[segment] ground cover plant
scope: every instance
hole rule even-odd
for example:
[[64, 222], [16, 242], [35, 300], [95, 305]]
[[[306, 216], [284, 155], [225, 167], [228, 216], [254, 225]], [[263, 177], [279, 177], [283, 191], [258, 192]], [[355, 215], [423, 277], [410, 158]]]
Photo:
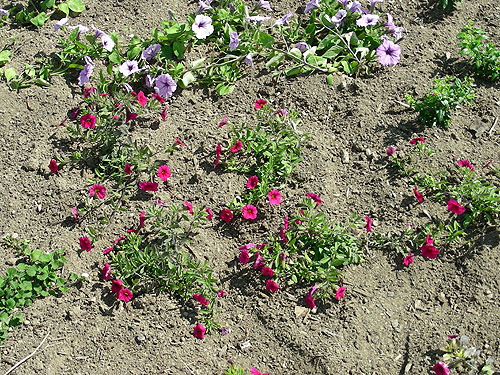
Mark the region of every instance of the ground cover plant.
[[[498, 164], [498, 87], [494, 86], [497, 34], [494, 4], [485, 0], [473, 2], [419, 0], [415, 2], [314, 0], [299, 3], [266, 1], [120, 2], [119, 7], [93, 0], [85, 0], [85, 11], [75, 13], [74, 1], [27, 2], [16, 6], [0, 0], [0, 87], [0, 164], [3, 172], [0, 259], [1, 368], [7, 373], [103, 373], [111, 368], [120, 373], [211, 374], [392, 374], [403, 373], [456, 374], [493, 374], [500, 341], [497, 336], [500, 186]], [[393, 106], [412, 88], [411, 113]], [[18, 234], [32, 243], [15, 240]]]

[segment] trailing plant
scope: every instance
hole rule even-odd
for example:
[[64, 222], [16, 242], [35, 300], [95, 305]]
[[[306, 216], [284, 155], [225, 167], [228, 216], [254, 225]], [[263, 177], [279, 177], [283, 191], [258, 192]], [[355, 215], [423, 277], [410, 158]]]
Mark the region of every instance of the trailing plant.
[[33, 25], [37, 27], [42, 27], [54, 14], [61, 13], [68, 17], [70, 12], [77, 13], [81, 13], [85, 10], [85, 6], [82, 0], [63, 0], [65, 1], [57, 0], [31, 0], [25, 8], [19, 5], [9, 10], [7, 16], [14, 19], [12, 20], [22, 25]]

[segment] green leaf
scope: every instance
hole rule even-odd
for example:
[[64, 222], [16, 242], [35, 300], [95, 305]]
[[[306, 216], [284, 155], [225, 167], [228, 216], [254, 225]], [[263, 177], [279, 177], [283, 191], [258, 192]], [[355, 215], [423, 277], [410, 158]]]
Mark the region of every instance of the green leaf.
[[303, 72], [303, 67], [301, 66], [297, 66], [286, 70], [285, 72], [286, 76], [293, 76], [299, 74]]
[[86, 9], [82, 0], [69, 0], [67, 3], [70, 10], [76, 13], [80, 13], [84, 11]]
[[326, 78], [327, 84], [332, 85], [333, 85], [333, 75], [331, 74], [327, 75]]
[[14, 68], [9, 68], [4, 70], [4, 75], [7, 82], [8, 83], [14, 78], [16, 77], [16, 72]]
[[191, 67], [194, 69], [198, 68], [203, 65], [203, 64], [205, 60], [205, 58], [200, 58], [202, 59], [199, 59], [191, 63]]
[[63, 13], [64, 13], [66, 17], [69, 15], [69, 8], [67, 3], [62, 3], [58, 5], [58, 9]]
[[188, 87], [190, 84], [196, 81], [196, 79], [192, 72], [186, 72], [183, 76], [182, 81], [184, 88]]
[[40, 12], [36, 17], [30, 19], [30, 22], [34, 25], [38, 27], [39, 27], [43, 26], [48, 19], [49, 18], [44, 12]]
[[173, 48], [174, 54], [177, 58], [182, 59], [185, 49], [185, 48], [184, 44], [178, 41], [175, 41], [173, 44]]
[[259, 32], [259, 40], [261, 44], [268, 48], [271, 48], [274, 43], [274, 38], [269, 34], [263, 32]]
[[284, 59], [284, 55], [283, 53], [279, 53], [274, 56], [266, 63], [266, 67], [268, 68], [277, 66]]
[[36, 275], [38, 267], [35, 265], [31, 265], [26, 271], [26, 272], [30, 277], [34, 277]]
[[4, 50], [0, 52], [0, 66], [6, 64], [10, 59], [11, 51], [9, 50]]
[[332, 59], [339, 55], [339, 54], [343, 52], [344, 48], [342, 46], [338, 45], [334, 45], [323, 54], [322, 57]]
[[121, 64], [122, 60], [121, 56], [115, 51], [113, 51], [108, 57], [109, 61], [113, 63], [114, 64]]
[[45, 0], [40, 3], [41, 8], [44, 10], [44, 11], [48, 9], [53, 8], [55, 4], [55, 0]]
[[21, 290], [25, 291], [29, 291], [32, 290], [32, 283], [29, 281], [23, 281], [20, 285]]

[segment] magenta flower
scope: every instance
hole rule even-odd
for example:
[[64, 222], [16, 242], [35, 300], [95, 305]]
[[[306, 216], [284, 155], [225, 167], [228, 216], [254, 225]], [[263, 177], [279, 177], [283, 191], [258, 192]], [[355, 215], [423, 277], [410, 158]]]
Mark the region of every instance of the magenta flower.
[[474, 168], [472, 164], [467, 160], [458, 160], [457, 163], [458, 165], [463, 167], [467, 167], [472, 171], [474, 171]]
[[152, 93], [151, 96], [155, 99], [162, 104], [164, 104], [166, 101], [163, 97], [155, 93]]
[[217, 295], [217, 297], [221, 298], [225, 296], [226, 292], [227, 291], [220, 289], [222, 290], [218, 290]]
[[140, 91], [137, 96], [138, 101], [141, 106], [144, 107], [145, 107], [146, 103], [147, 103], [147, 99], [143, 92], [144, 91]]
[[122, 64], [119, 68], [119, 72], [123, 74], [124, 78], [139, 71], [139, 69], [137, 61], [133, 60], [128, 60]]
[[447, 202], [447, 206], [448, 210], [458, 215], [460, 215], [464, 213], [466, 209], [466, 208], [462, 206], [455, 200], [450, 200]]
[[159, 167], [157, 173], [158, 177], [163, 181], [166, 181], [170, 176], [171, 178], [171, 173], [169, 168], [167, 165], [163, 165]]
[[194, 337], [200, 339], [204, 339], [205, 331], [206, 333], [206, 328], [204, 327], [200, 324], [199, 324], [195, 326], [193, 332]]
[[274, 275], [274, 271], [269, 267], [265, 266], [263, 267], [262, 267], [261, 271], [264, 276], [266, 276], [273, 277]]
[[231, 51], [235, 50], [238, 46], [240, 42], [239, 38], [238, 37], [238, 33], [236, 32], [231, 32], [229, 35], [230, 39], [229, 46]]
[[372, 221], [370, 217], [367, 216], [365, 217], [366, 221], [366, 230], [367, 232], [371, 232], [372, 230]]
[[426, 242], [425, 244], [421, 246], [421, 255], [424, 257], [428, 258], [435, 259], [439, 253], [439, 249], [438, 251], [433, 245], [433, 240], [432, 240], [430, 235], [429, 234], [426, 238]]
[[222, 121], [218, 124], [218, 128], [219, 128], [227, 124], [227, 116], [225, 115], [223, 115]]
[[262, 109], [267, 103], [267, 101], [263, 99], [259, 99], [255, 101], [254, 106], [255, 109]]
[[111, 277], [110, 264], [106, 263], [105, 264], [102, 270], [101, 269], [101, 274], [104, 281], [106, 281]]
[[58, 170], [58, 166], [56, 160], [51, 160], [49, 163], [49, 168], [51, 172], [55, 174]]
[[424, 142], [425, 144], [425, 139], [422, 137], [419, 137], [415, 138], [411, 140], [410, 141], [411, 144], [415, 145], [420, 142], [423, 144]]
[[169, 74], [163, 74], [159, 76], [158, 76], [155, 81], [155, 87], [154, 89], [156, 93], [157, 94], [163, 97], [168, 97], [166, 98], [172, 97], [173, 93], [175, 92], [177, 88], [177, 84]]
[[250, 372], [251, 370], [251, 375], [269, 375], [269, 373], [265, 373], [263, 374], [259, 371], [253, 367], [251, 367]]
[[395, 152], [396, 151], [396, 147], [390, 147], [386, 150], [386, 154], [389, 156], [392, 156]]
[[125, 173], [130, 175], [132, 172], [132, 168], [130, 164], [126, 164], [124, 167], [124, 171]]
[[246, 244], [238, 248], [240, 250], [248, 250], [254, 247], [256, 247], [256, 244], [252, 243], [247, 243], [249, 244]]
[[287, 233], [285, 231], [282, 227], [280, 230], [280, 236], [283, 242], [285, 243], [289, 240], [287, 239], [285, 234]]
[[212, 24], [212, 20], [209, 16], [201, 15], [200, 14], [195, 17], [194, 23], [192, 25], [192, 31], [194, 32], [197, 39], [205, 39], [214, 32], [214, 28]]
[[269, 192], [267, 196], [269, 201], [269, 204], [272, 205], [277, 205], [281, 203], [281, 195], [278, 190], [273, 190]]
[[119, 291], [123, 288], [123, 282], [119, 279], [114, 279], [112, 283], [111, 290], [111, 291], [117, 295], [118, 295]]
[[86, 114], [80, 118], [81, 126], [84, 128], [88, 129], [92, 129], [95, 127], [96, 121], [96, 117], [90, 114]]
[[284, 232], [286, 233], [288, 229], [289, 225], [289, 219], [287, 215], [284, 219]]
[[257, 215], [257, 208], [254, 206], [249, 204], [243, 207], [242, 208], [242, 214], [244, 219], [248, 220], [252, 220], [256, 219]]
[[205, 210], [207, 213], [207, 220], [212, 221], [213, 217], [213, 213], [211, 209], [210, 208], [206, 208]]
[[157, 191], [158, 189], [158, 184], [154, 182], [140, 182], [139, 184], [139, 188], [143, 191]]
[[344, 297], [345, 292], [346, 288], [347, 287], [341, 286], [343, 287], [339, 287], [336, 292], [336, 296], [337, 300], [339, 300]]
[[117, 298], [122, 301], [124, 302], [128, 302], [132, 299], [133, 295], [133, 294], [130, 290], [126, 288], [122, 288], [117, 294]]
[[114, 250], [114, 246], [110, 246], [112, 247], [109, 247], [102, 251], [102, 254], [105, 255], [109, 253]]
[[166, 121], [167, 111], [167, 106], [165, 106], [160, 114], [160, 115], [162, 119], [162, 121]]
[[176, 143], [175, 147], [176, 146], [185, 146], [185, 144], [179, 139], [175, 137], [173, 137]]
[[316, 202], [316, 206], [317, 206], [322, 203], [321, 199], [316, 195], [312, 193], [308, 193], [307, 192], [306, 197], [311, 199]]
[[206, 298], [199, 294], [193, 294], [193, 298], [195, 299], [201, 304], [205, 306], [211, 305], [210, 304], [210, 303]]
[[214, 164], [214, 169], [219, 163], [220, 159], [220, 155], [222, 151], [222, 149], [220, 144], [218, 141], [216, 148], [216, 160]]
[[413, 191], [416, 198], [419, 203], [422, 203], [423, 201], [423, 196], [422, 194], [418, 192], [417, 187], [415, 186]]
[[230, 209], [226, 208], [227, 209], [223, 209], [220, 214], [220, 218], [227, 223], [228, 223], [232, 220], [233, 216], [233, 215]]
[[250, 259], [249, 256], [248, 250], [242, 250], [238, 259], [242, 264], [244, 264], [248, 263], [249, 259]]
[[98, 195], [97, 196], [98, 199], [102, 199], [105, 198], [106, 192], [106, 188], [103, 186], [97, 184], [93, 184], [95, 185], [92, 185], [89, 191], [89, 194], [92, 196]]
[[414, 259], [412, 258], [414, 258], [414, 254], [408, 254], [408, 255], [404, 257], [403, 262], [403, 263], [405, 266], [409, 266], [410, 263], [413, 263]]
[[191, 215], [192, 213], [193, 215], [193, 206], [189, 201], [185, 200], [185, 209], [187, 209]]
[[248, 180], [246, 184], [246, 187], [251, 190], [257, 186], [258, 182], [258, 177], [256, 176], [251, 176]]
[[312, 295], [311, 294], [307, 294], [305, 298], [306, 305], [311, 309], [313, 309], [316, 305], [315, 306], [315, 301]]
[[145, 211], [142, 211], [140, 214], [139, 218], [140, 220], [140, 228], [143, 228], [144, 226]]
[[231, 148], [230, 151], [233, 153], [235, 153], [241, 150], [242, 148], [242, 143], [239, 139]]
[[[377, 25], [378, 22], [380, 17], [378, 15], [372, 14], [363, 14], [356, 22], [357, 26], [364, 27]], [[386, 65], [388, 64], [383, 64]]]
[[78, 220], [78, 217], [79, 215], [77, 207], [76, 206], [72, 208], [72, 214], [75, 222], [79, 221]]
[[265, 265], [265, 261], [264, 259], [260, 254], [260, 252], [256, 252], [255, 257], [255, 261], [253, 267], [254, 269], [258, 269], [264, 266]]
[[159, 44], [153, 44], [148, 47], [142, 52], [141, 57], [147, 61], [149, 61], [155, 57], [157, 55], [161, 48], [161, 45]]
[[79, 240], [79, 242], [81, 250], [84, 250], [88, 252], [91, 250], [91, 243], [88, 237], [80, 237]]
[[271, 293], [275, 293], [279, 288], [278, 284], [272, 280], [270, 279], [269, 278], [266, 282], [266, 289], [270, 291]]
[[432, 368], [433, 371], [438, 375], [446, 375], [450, 374], [450, 370], [447, 365], [443, 362], [437, 362]]
[[137, 119], [138, 114], [136, 113], [132, 113], [127, 111], [126, 116], [126, 122], [128, 122], [135, 119], [136, 117]]
[[401, 47], [389, 40], [385, 40], [376, 50], [378, 57], [378, 62], [386, 66], [394, 66], [399, 62], [401, 53]]

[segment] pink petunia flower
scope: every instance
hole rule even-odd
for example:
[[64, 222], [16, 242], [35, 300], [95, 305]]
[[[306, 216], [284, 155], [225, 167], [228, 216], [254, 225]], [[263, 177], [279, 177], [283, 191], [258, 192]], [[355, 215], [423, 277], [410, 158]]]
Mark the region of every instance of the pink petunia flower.
[[366, 230], [367, 232], [371, 232], [372, 230], [372, 221], [370, 217], [368, 216], [365, 217], [366, 221]]
[[146, 103], [147, 103], [147, 99], [143, 92], [144, 91], [140, 91], [137, 96], [138, 101], [141, 106], [144, 107], [145, 107]]
[[58, 170], [58, 166], [56, 160], [51, 160], [49, 163], [49, 168], [51, 172], [55, 174]]
[[158, 177], [163, 181], [166, 181], [170, 176], [171, 178], [171, 172], [168, 166], [167, 165], [163, 165], [159, 167], [157, 173]]
[[132, 172], [132, 168], [130, 164], [126, 164], [124, 167], [124, 171], [125, 173], [130, 175]]
[[117, 294], [117, 298], [122, 301], [124, 302], [128, 302], [132, 299], [133, 295], [133, 294], [130, 290], [126, 288], [122, 288]]
[[285, 233], [288, 231], [289, 223], [289, 219], [287, 215], [284, 219], [284, 231]]
[[249, 250], [251, 248], [256, 247], [256, 244], [252, 243], [248, 243], [248, 244], [243, 245], [237, 249], [241, 250]]
[[388, 156], [392, 156], [395, 152], [396, 151], [396, 147], [388, 147], [390, 148], [386, 149], [386, 153]]
[[280, 192], [276, 190], [273, 190], [269, 192], [267, 196], [268, 198], [270, 206], [271, 205], [277, 205], [281, 203], [281, 196]]
[[227, 223], [228, 223], [232, 220], [233, 216], [233, 214], [230, 209], [226, 208], [227, 209], [223, 209], [220, 214], [220, 218]]
[[112, 250], [113, 252], [114, 246], [110, 246], [112, 247], [109, 247], [102, 251], [102, 254], [105, 255], [111, 252]]
[[201, 304], [205, 306], [211, 305], [210, 304], [210, 303], [206, 298], [199, 294], [193, 294], [193, 298], [195, 299]]
[[410, 141], [411, 144], [415, 145], [420, 142], [421, 144], [425, 143], [425, 139], [422, 137], [418, 137], [416, 138], [415, 138], [411, 140]]
[[447, 202], [447, 206], [448, 210], [458, 215], [460, 215], [464, 213], [466, 209], [465, 207], [460, 205], [456, 200], [450, 200]]
[[274, 275], [274, 271], [269, 267], [265, 266], [263, 267], [262, 267], [261, 271], [264, 276], [266, 276], [273, 277]]
[[216, 148], [216, 160], [214, 166], [214, 168], [218, 165], [220, 160], [220, 156], [222, 149], [220, 144], [218, 141]]
[[158, 189], [158, 184], [154, 182], [140, 182], [139, 184], [139, 188], [143, 191], [157, 191]]
[[161, 96], [155, 93], [151, 94], [151, 96], [162, 104], [166, 102], [166, 100]]
[[242, 264], [244, 264], [248, 263], [249, 259], [250, 259], [249, 256], [248, 250], [242, 250], [238, 259]]
[[482, 167], [483, 169], [489, 167], [493, 161], [493, 159], [491, 159]]
[[179, 139], [175, 137], [173, 137], [176, 143], [176, 145], [181, 146], [185, 146], [185, 144]]
[[272, 280], [270, 279], [269, 278], [266, 282], [266, 289], [270, 291], [271, 293], [275, 293], [279, 288], [278, 284]]
[[138, 114], [136, 113], [127, 112], [126, 115], [126, 122], [128, 122], [137, 118]]
[[264, 107], [267, 103], [267, 101], [263, 99], [257, 99], [259, 100], [255, 101], [254, 106], [255, 109], [260, 109]]
[[167, 106], [165, 106], [160, 114], [162, 121], [166, 121], [167, 111]]
[[447, 336], [449, 339], [453, 339], [461, 336], [458, 334], [448, 334]]
[[418, 192], [417, 187], [415, 186], [413, 191], [416, 198], [419, 203], [422, 203], [423, 201], [423, 196], [422, 194]]
[[412, 258], [414, 258], [414, 254], [408, 254], [408, 255], [404, 257], [403, 262], [403, 263], [405, 266], [409, 266], [410, 263], [413, 263], [414, 259]]
[[246, 187], [251, 190], [257, 186], [258, 182], [258, 177], [256, 176], [251, 176], [248, 180], [246, 184]]
[[106, 281], [111, 277], [111, 272], [110, 270], [111, 268], [109, 263], [105, 263], [104, 267], [103, 268], [100, 273], [101, 273], [103, 280]]
[[111, 291], [117, 295], [118, 295], [118, 293], [123, 287], [123, 282], [119, 279], [114, 279], [112, 283], [111, 290]]
[[346, 288], [347, 287], [341, 286], [343, 287], [339, 287], [336, 292], [336, 296], [337, 300], [339, 300], [344, 297], [345, 292]]
[[259, 371], [253, 367], [251, 367], [250, 372], [251, 370], [251, 375], [269, 375], [269, 373], [265, 373], [263, 374]]
[[457, 163], [458, 165], [463, 167], [467, 167], [472, 171], [474, 171], [474, 166], [467, 160], [458, 160]]
[[433, 371], [438, 375], [446, 375], [450, 374], [450, 370], [447, 365], [443, 362], [437, 362], [432, 368]]
[[140, 228], [143, 228], [144, 226], [145, 211], [142, 211], [140, 214]]
[[285, 234], [286, 234], [286, 232], [282, 227], [280, 230], [280, 236], [283, 242], [286, 243], [288, 240]]
[[227, 124], [227, 116], [225, 115], [223, 115], [222, 121], [218, 124], [218, 128], [219, 128]]
[[425, 244], [421, 246], [421, 255], [424, 257], [433, 259], [436, 258], [439, 253], [439, 249], [438, 251], [433, 245], [433, 240], [432, 240], [430, 235], [428, 235], [425, 240], [426, 242]]
[[239, 139], [231, 148], [230, 151], [233, 153], [235, 153], [241, 150], [242, 148], [242, 143]]
[[79, 215], [77, 207], [76, 206], [72, 208], [72, 214], [75, 222], [79, 221], [78, 220]]
[[193, 332], [194, 337], [200, 339], [204, 339], [205, 331], [206, 333], [206, 328], [204, 327], [200, 324], [199, 324], [194, 327]]
[[222, 290], [218, 290], [217, 295], [217, 297], [221, 298], [225, 296], [226, 292], [227, 291], [220, 289]]
[[260, 252], [256, 252], [255, 257], [255, 261], [253, 267], [254, 269], [258, 269], [264, 266], [265, 265], [265, 261], [264, 259], [260, 254]]
[[308, 193], [307, 192], [306, 197], [311, 199], [316, 202], [316, 206], [317, 206], [322, 203], [321, 199], [316, 194], [312, 193]]
[[86, 114], [80, 118], [81, 126], [86, 129], [92, 129], [95, 127], [96, 121], [97, 120], [96, 117], [90, 114]]
[[88, 237], [80, 237], [79, 240], [79, 242], [81, 250], [84, 250], [88, 252], [91, 250], [91, 243]]
[[206, 208], [205, 210], [207, 213], [207, 219], [210, 221], [212, 221], [213, 217], [213, 213], [211, 209], [210, 208]]
[[100, 199], [104, 199], [106, 195], [106, 188], [103, 186], [97, 184], [93, 184], [95, 185], [92, 185], [89, 191], [89, 193], [92, 197], [93, 196], [97, 195], [97, 198]]
[[193, 206], [189, 201], [185, 200], [185, 208], [190, 212], [188, 213], [193, 214]]
[[243, 207], [242, 208], [242, 214], [244, 219], [248, 220], [252, 220], [256, 219], [257, 215], [257, 208], [254, 206], [249, 204]]
[[311, 294], [307, 294], [305, 298], [306, 305], [311, 309], [313, 309], [316, 305], [315, 306], [315, 301], [312, 295]]

